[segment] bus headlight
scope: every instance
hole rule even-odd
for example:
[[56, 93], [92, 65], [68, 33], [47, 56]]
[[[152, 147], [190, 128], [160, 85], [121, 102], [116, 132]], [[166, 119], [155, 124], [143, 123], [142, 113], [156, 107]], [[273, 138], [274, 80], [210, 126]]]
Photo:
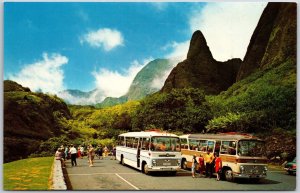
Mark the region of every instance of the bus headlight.
[[155, 166], [156, 166], [156, 160], [152, 160], [152, 165]]
[[181, 164], [181, 160], [178, 159], [177, 162], [178, 166], [182, 165]]
[[268, 169], [267, 170], [267, 166], [264, 166], [264, 168], [263, 173], [266, 174]]
[[244, 166], [240, 166], [240, 169], [241, 173], [244, 173], [245, 169]]

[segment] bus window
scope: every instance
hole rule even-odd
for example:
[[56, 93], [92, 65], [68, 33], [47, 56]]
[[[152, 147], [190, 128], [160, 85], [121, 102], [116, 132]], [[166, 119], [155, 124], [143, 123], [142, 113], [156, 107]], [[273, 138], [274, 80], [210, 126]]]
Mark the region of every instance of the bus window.
[[182, 149], [188, 149], [188, 145], [187, 140], [186, 138], [180, 138], [181, 148]]
[[221, 153], [226, 154], [232, 155], [236, 155], [236, 142], [234, 141], [222, 141], [221, 149]]
[[128, 147], [132, 148], [133, 146], [134, 138], [133, 137], [130, 137], [126, 138], [126, 147]]
[[207, 140], [200, 140], [199, 143], [199, 151], [201, 151], [206, 152], [207, 150]]
[[215, 144], [215, 142], [213, 141], [208, 141], [208, 147], [207, 145], [208, 149], [209, 150], [211, 151], [209, 152], [213, 152]]
[[133, 138], [132, 141], [133, 141], [132, 148], [137, 148], [138, 144], [138, 139], [140, 138], [135, 137], [137, 138]]
[[149, 143], [150, 145], [149, 141], [150, 142], [149, 138], [142, 138], [142, 150], [149, 150]]
[[215, 152], [219, 153], [220, 151], [221, 141], [216, 141]]
[[198, 147], [199, 141], [195, 139], [190, 139], [189, 142], [190, 150], [198, 150]]
[[[178, 138], [158, 136], [156, 137], [157, 136], [153, 137], [152, 136], [151, 143], [151, 147], [150, 147], [152, 151], [177, 151], [177, 150], [175, 147], [180, 144]], [[181, 150], [179, 149], [178, 149], [179, 152]]]

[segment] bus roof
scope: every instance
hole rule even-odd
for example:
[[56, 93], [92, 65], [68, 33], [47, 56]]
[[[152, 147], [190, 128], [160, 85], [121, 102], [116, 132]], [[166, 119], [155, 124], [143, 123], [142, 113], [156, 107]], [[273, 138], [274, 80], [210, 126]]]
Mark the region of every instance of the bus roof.
[[133, 137], [146, 137], [161, 136], [177, 137], [178, 137], [177, 135], [170, 133], [165, 132], [151, 131], [143, 131], [139, 132], [130, 132], [121, 134], [118, 136]]
[[220, 133], [216, 134], [195, 134], [181, 135], [180, 138], [198, 139], [211, 139], [228, 140], [234, 140], [251, 139], [260, 140], [260, 139], [254, 136], [249, 134], [235, 133]]

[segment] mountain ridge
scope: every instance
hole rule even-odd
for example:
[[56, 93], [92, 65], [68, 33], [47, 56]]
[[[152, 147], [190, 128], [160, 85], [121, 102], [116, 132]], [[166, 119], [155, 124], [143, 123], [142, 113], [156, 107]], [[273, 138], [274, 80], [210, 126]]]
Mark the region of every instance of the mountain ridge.
[[208, 94], [217, 94], [225, 90], [231, 86], [235, 82], [235, 78], [239, 68], [242, 62], [241, 59], [235, 58], [229, 60], [225, 62], [219, 62], [214, 59], [204, 36], [200, 30], [198, 30], [193, 33], [190, 43], [189, 50], [187, 54], [187, 59], [177, 64], [173, 69], [170, 74], [166, 80], [161, 92], [170, 92], [174, 88], [200, 88], [204, 90]]

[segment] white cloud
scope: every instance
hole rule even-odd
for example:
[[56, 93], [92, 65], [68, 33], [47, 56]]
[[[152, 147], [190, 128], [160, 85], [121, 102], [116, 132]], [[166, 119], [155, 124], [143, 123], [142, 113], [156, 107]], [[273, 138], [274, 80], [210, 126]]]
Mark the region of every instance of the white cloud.
[[151, 58], [147, 59], [145, 59], [142, 64], [140, 63], [136, 60], [132, 62], [130, 67], [122, 73], [121, 73], [117, 71], [111, 71], [107, 69], [103, 68], [98, 71], [93, 71], [92, 73], [95, 79], [95, 84], [97, 89], [98, 89], [102, 92], [104, 97], [119, 97], [126, 94], [132, 82], [136, 75], [149, 61], [154, 60]]
[[71, 104], [82, 105], [91, 105], [99, 103], [103, 101], [105, 97], [103, 95], [100, 90], [95, 90], [87, 97], [80, 97], [71, 95], [68, 91], [65, 90], [57, 94], [58, 97], [62, 98], [66, 101]]
[[186, 59], [188, 50], [189, 48], [190, 40], [183, 42], [175, 42], [175, 41], [165, 46], [163, 49], [166, 49], [171, 48], [171, 52], [166, 55], [165, 54], [165, 59], [166, 58], [178, 61], [179, 62], [185, 59]]
[[68, 63], [68, 58], [59, 54], [54, 53], [48, 57], [48, 53], [43, 53], [43, 59], [34, 63], [25, 65], [18, 74], [12, 74], [8, 75], [8, 79], [12, 80], [17, 82], [23, 86], [28, 87], [33, 91], [43, 90], [41, 92], [48, 92], [54, 94], [58, 93], [59, 91], [64, 90], [64, 83], [63, 85], [64, 73], [61, 68], [64, 64]]
[[162, 88], [165, 82], [165, 81], [169, 75], [172, 70], [176, 65], [179, 61], [177, 59], [171, 60], [173, 59], [169, 59], [168, 61], [170, 65], [170, 68], [169, 68], [157, 75], [156, 76], [150, 84], [151, 87], [158, 90]]
[[239, 3], [222, 3], [219, 2], [215, 3], [210, 3], [205, 6], [202, 10], [196, 10], [191, 14], [189, 22], [191, 33], [197, 30], [201, 30], [205, 37], [212, 53], [215, 59], [220, 61], [224, 61], [229, 59], [235, 57], [243, 59], [245, 55], [250, 39], [262, 13], [267, 3], [268, 2], [252, 3], [247, 3], [243, 2]]
[[83, 44], [85, 42], [89, 44], [90, 46], [98, 48], [102, 47], [105, 51], [109, 51], [118, 46], [122, 46], [124, 41], [123, 35], [117, 30], [106, 28], [101, 28], [103, 29], [99, 29], [96, 31], [91, 31], [88, 33], [82, 36], [80, 39], [81, 44]]

